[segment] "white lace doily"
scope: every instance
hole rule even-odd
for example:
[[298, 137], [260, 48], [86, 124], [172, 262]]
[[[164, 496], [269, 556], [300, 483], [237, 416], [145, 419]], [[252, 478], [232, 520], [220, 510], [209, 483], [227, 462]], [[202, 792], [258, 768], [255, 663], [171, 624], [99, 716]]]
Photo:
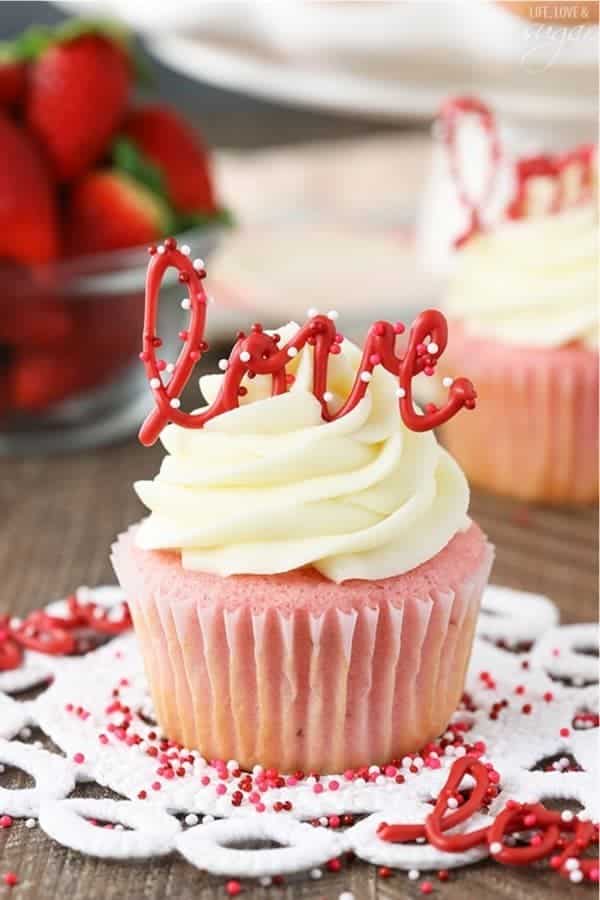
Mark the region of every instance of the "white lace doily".
[[[35, 787], [13, 790], [0, 786], [0, 814], [38, 819], [42, 829], [60, 844], [97, 857], [141, 859], [178, 850], [191, 864], [215, 874], [260, 879], [264, 885], [274, 875], [307, 870], [317, 877], [321, 867], [348, 850], [367, 862], [410, 870], [441, 869], [473, 863], [489, 853], [485, 845], [460, 854], [444, 854], [427, 843], [391, 844], [377, 837], [379, 823], [424, 823], [455, 759], [473, 749], [500, 774], [497, 794], [486, 813], [480, 812], [456, 831], [485, 826], [510, 798], [525, 802], [561, 798], [583, 808], [578, 817], [600, 819], [600, 793], [596, 782], [598, 702], [597, 626], [559, 626], [556, 609], [546, 598], [491, 586], [486, 592], [463, 702], [439, 743], [387, 766], [316, 777], [282, 774], [256, 766], [251, 773], [240, 773], [235, 759], [212, 765], [197, 752], [163, 743], [154, 719], [134, 634], [128, 633], [81, 657], [55, 657], [27, 651], [21, 668], [0, 673], [0, 766], [17, 766], [34, 777]], [[93, 781], [127, 798], [123, 800], [68, 798], [78, 781]], [[79, 589], [86, 598], [109, 607], [123, 600], [118, 588]], [[39, 726], [63, 752], [63, 756], [28, 742], [32, 726]], [[33, 700], [21, 700], [10, 695], [45, 683], [48, 687]], [[244, 850], [237, 848], [242, 841], [273, 842], [282, 846]], [[63, 602], [49, 607], [60, 615]], [[524, 654], [505, 648], [531, 648]]]

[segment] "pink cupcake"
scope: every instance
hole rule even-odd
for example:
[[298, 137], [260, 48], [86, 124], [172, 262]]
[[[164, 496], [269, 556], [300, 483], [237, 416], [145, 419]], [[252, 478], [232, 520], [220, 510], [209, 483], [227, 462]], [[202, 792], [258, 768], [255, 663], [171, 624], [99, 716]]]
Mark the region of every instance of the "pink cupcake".
[[[440, 314], [426, 313], [412, 331], [407, 353], [400, 360], [394, 354], [395, 328], [379, 322], [372, 329], [363, 355], [335, 331], [331, 318], [315, 315], [302, 329], [292, 324], [269, 336], [256, 325], [249, 336], [240, 336], [227, 364], [226, 374], [201, 378], [202, 391], [210, 405], [189, 416], [179, 410], [174, 391], [182, 389], [177, 367], [167, 386], [152, 382], [158, 404], [140, 434], [145, 442], [153, 440], [167, 419], [161, 438], [168, 453], [155, 480], [135, 485], [151, 516], [119, 537], [113, 548], [114, 569], [129, 598], [159, 724], [169, 738], [198, 750], [207, 758], [236, 759], [244, 768], [258, 764], [289, 770], [343, 771], [345, 768], [384, 762], [417, 749], [443, 732], [461, 696], [481, 596], [492, 563], [492, 547], [468, 516], [468, 486], [460, 469], [428, 429], [474, 399], [466, 380], [454, 385], [447, 405], [422, 415], [412, 406], [410, 379], [418, 370], [433, 369], [446, 344], [445, 323]], [[155, 302], [155, 261], [160, 275], [168, 263], [189, 272], [180, 253], [171, 246], [150, 264], [149, 307]], [[204, 294], [192, 278], [190, 285], [192, 343], [199, 337], [193, 313], [204, 318]], [[157, 340], [147, 313], [144, 352], [149, 377], [160, 378], [151, 344]]]
[[[441, 437], [473, 484], [523, 500], [559, 504], [590, 504], [598, 501], [598, 230], [595, 147], [588, 145], [560, 155], [514, 159], [498, 141], [491, 112], [477, 102], [463, 99], [447, 105], [444, 117], [450, 162], [457, 192], [470, 218], [459, 242], [454, 267], [444, 305], [452, 326], [453, 341], [440, 366], [440, 373], [450, 379], [458, 369], [476, 382], [480, 402], [474, 415], [446, 423]], [[477, 112], [491, 137], [491, 171], [489, 199], [502, 214], [486, 219], [486, 197], [478, 204], [472, 202], [462, 184], [455, 142], [458, 119]], [[503, 207], [498, 196], [501, 184], [507, 187]]]

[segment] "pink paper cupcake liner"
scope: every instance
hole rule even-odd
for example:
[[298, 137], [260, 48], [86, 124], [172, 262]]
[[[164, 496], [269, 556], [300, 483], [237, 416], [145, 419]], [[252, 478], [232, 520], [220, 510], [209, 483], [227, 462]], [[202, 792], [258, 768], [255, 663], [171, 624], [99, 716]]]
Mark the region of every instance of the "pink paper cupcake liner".
[[464, 470], [472, 484], [526, 501], [537, 501], [554, 504], [585, 504], [598, 502], [598, 352], [578, 347], [548, 348], [517, 347], [468, 336], [455, 324], [452, 331], [452, 339], [440, 364], [440, 375], [454, 375], [459, 372], [473, 381], [478, 393], [477, 409], [447, 422], [442, 428], [442, 440]]
[[481, 595], [489, 574], [493, 551], [476, 525], [458, 535], [436, 557], [406, 575], [377, 582], [351, 582], [336, 586], [311, 569], [277, 576], [234, 576], [227, 578], [183, 570], [177, 553], [139, 551], [134, 545], [134, 529], [121, 536], [113, 548], [113, 565], [129, 600], [159, 725], [169, 737], [209, 758], [235, 759], [246, 768], [258, 763], [284, 771], [340, 772], [346, 768], [388, 761], [414, 751], [443, 732], [462, 694]]

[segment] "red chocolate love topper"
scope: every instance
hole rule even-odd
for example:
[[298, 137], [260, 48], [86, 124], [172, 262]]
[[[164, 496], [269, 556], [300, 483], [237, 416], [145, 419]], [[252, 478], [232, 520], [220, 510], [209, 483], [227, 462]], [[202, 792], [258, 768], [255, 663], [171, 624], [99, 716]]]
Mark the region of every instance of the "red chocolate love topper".
[[[445, 833], [450, 829], [467, 820], [484, 806], [489, 779], [489, 769], [474, 756], [465, 755], [454, 762], [433, 809], [423, 824], [395, 824], [381, 823], [376, 831], [379, 839], [387, 842], [402, 843], [426, 838], [433, 846], [447, 853], [460, 853], [477, 846], [487, 844], [491, 855], [496, 862], [507, 865], [525, 865], [547, 858], [556, 848], [561, 851], [550, 858], [550, 865], [564, 877], [569, 877], [574, 865], [581, 873], [581, 880], [598, 881], [599, 863], [597, 858], [580, 858], [585, 849], [598, 841], [598, 827], [568, 811], [561, 812], [550, 810], [541, 803], [518, 803], [510, 798], [489, 825], [467, 833]], [[474, 779], [474, 786], [469, 799], [454, 812], [448, 813], [448, 801], [455, 793], [467, 773]], [[516, 834], [522, 843], [505, 844], [503, 838]], [[573, 832], [571, 841], [563, 839], [562, 832]], [[536, 832], [527, 840], [522, 836]]]
[[[483, 231], [485, 214], [494, 191], [501, 155], [501, 145], [493, 112], [483, 103], [475, 97], [459, 97], [446, 100], [440, 111], [443, 138], [447, 149], [451, 174], [454, 181], [459, 201], [468, 214], [469, 219], [466, 231], [455, 240], [455, 246], [459, 248], [474, 235]], [[458, 134], [462, 121], [469, 115], [476, 115], [486, 136], [488, 149], [488, 165], [482, 195], [478, 198], [471, 196], [464, 179], [461, 164], [458, 145]]]
[[23, 652], [20, 646], [11, 633], [10, 621], [8, 616], [2, 616], [0, 619], [0, 672], [14, 669], [19, 667], [23, 656]]
[[[494, 115], [491, 109], [479, 99], [467, 96], [451, 98], [444, 103], [440, 111], [443, 139], [446, 145], [451, 175], [454, 181], [459, 201], [469, 215], [469, 221], [466, 231], [453, 242], [457, 248], [462, 247], [472, 236], [485, 230], [485, 214], [488, 209], [499, 175], [502, 147]], [[553, 181], [553, 191], [548, 214], [559, 213], [568, 207], [588, 200], [592, 193], [594, 164], [596, 148], [594, 144], [585, 144], [565, 153], [556, 155], [544, 154], [517, 159], [514, 163], [514, 194], [506, 206], [505, 215], [512, 220], [526, 217], [528, 193], [531, 180], [542, 177], [549, 178]], [[479, 198], [472, 197], [466, 186], [458, 146], [458, 136], [461, 125], [469, 115], [478, 117], [488, 142], [488, 162], [483, 190]], [[564, 175], [570, 168], [576, 168], [578, 173], [578, 185], [574, 192], [567, 191]]]
[[[160, 247], [151, 247], [146, 287], [146, 300], [142, 351], [140, 357], [144, 364], [156, 405], [143, 424], [138, 436], [143, 445], [152, 445], [169, 422], [191, 429], [202, 428], [207, 421], [238, 406], [240, 397], [247, 392], [241, 381], [247, 376], [270, 375], [273, 395], [286, 393], [289, 381], [285, 366], [308, 344], [314, 348], [313, 380], [312, 391], [321, 406], [323, 420], [327, 422], [340, 418], [350, 412], [365, 395], [374, 370], [379, 364], [398, 378], [399, 411], [405, 425], [413, 431], [427, 431], [442, 424], [464, 407], [474, 409], [476, 393], [471, 382], [462, 377], [452, 381], [447, 402], [441, 408], [429, 403], [422, 414], [415, 409], [412, 397], [412, 380], [417, 374], [434, 375], [436, 363], [447, 345], [447, 322], [440, 311], [428, 310], [420, 314], [412, 325], [404, 355], [396, 355], [397, 336], [405, 331], [403, 323], [375, 322], [369, 330], [353, 386], [346, 400], [334, 414], [330, 409], [327, 382], [329, 357], [339, 353], [343, 336], [336, 331], [334, 314], [312, 316], [285, 345], [278, 335], [265, 332], [260, 324], [253, 325], [249, 334], [239, 333], [228, 360], [223, 361], [224, 376], [220, 390], [213, 404], [198, 413], [190, 414], [180, 411], [180, 395], [207, 346], [204, 336], [207, 300], [202, 281], [206, 274], [202, 260], [192, 261], [177, 245], [173, 238], [168, 238]], [[179, 281], [187, 285], [188, 297], [181, 304], [190, 311], [189, 327], [180, 333], [183, 346], [176, 363], [170, 364], [156, 356], [162, 342], [156, 331], [160, 284], [165, 271], [170, 266], [179, 270]], [[166, 369], [173, 374], [166, 385], [161, 375]]]

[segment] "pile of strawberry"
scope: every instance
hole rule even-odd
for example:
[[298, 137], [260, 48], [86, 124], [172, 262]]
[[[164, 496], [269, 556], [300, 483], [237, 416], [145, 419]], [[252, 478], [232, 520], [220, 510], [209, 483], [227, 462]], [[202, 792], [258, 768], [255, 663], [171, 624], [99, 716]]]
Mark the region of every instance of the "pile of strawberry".
[[[38, 412], [103, 379], [106, 373], [82, 368], [92, 354], [84, 342], [97, 324], [118, 317], [123, 327], [135, 322], [136, 340], [141, 306], [139, 296], [129, 306], [91, 309], [91, 304], [69, 304], [47, 290], [25, 307], [7, 288], [6, 271], [28, 270], [39, 279], [39, 266], [75, 257], [143, 245], [193, 226], [222, 222], [225, 217], [217, 202], [207, 153], [200, 136], [172, 108], [160, 104], [134, 105], [131, 99], [140, 68], [126, 33], [111, 25], [72, 20], [54, 29], [31, 28], [10, 43], [0, 44], [0, 282], [0, 407], [0, 411]], [[99, 366], [110, 370], [104, 347], [93, 348]], [[132, 351], [129, 341], [123, 357]]]

